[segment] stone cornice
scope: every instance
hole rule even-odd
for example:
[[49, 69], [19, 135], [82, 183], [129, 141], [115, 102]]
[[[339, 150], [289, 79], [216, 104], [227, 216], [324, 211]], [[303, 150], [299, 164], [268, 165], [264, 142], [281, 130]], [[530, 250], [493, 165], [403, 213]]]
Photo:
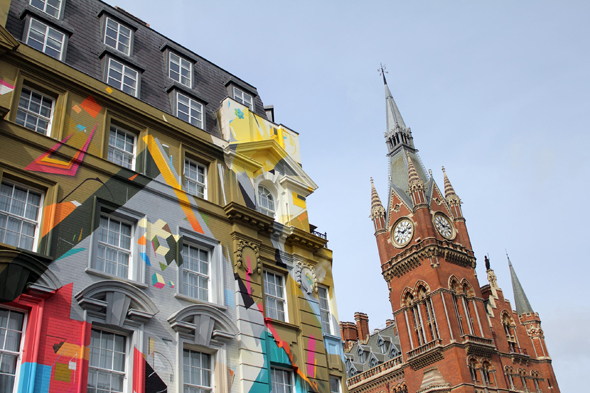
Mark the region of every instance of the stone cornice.
[[460, 266], [476, 268], [476, 261], [472, 251], [460, 245], [451, 242], [438, 240], [433, 238], [429, 238], [411, 246], [397, 255], [391, 258], [389, 261], [382, 265], [382, 273], [386, 281], [391, 280], [394, 276], [398, 278], [421, 265], [422, 260], [434, 257], [441, 257], [448, 262], [456, 264]]
[[254, 228], [261, 232], [272, 234], [274, 219], [264, 214], [235, 202], [231, 202], [224, 207], [227, 216], [232, 223], [238, 223], [245, 224]]
[[304, 231], [298, 228], [294, 227], [286, 228], [286, 230], [289, 233], [286, 239], [287, 244], [297, 245], [302, 247], [307, 248], [314, 252], [314, 253], [325, 247], [328, 241], [320, 237]]

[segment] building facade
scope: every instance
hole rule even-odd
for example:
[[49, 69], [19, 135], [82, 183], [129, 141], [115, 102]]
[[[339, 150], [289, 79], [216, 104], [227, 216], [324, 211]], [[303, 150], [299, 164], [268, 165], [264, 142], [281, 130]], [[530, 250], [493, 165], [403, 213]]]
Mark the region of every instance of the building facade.
[[389, 298], [395, 320], [388, 322], [386, 327], [369, 334], [368, 317], [360, 312], [355, 315], [356, 324], [342, 321], [340, 325], [344, 342], [349, 392], [355, 392], [559, 392], [538, 313], [534, 312], [511, 264], [510, 268], [515, 299], [516, 312], [505, 298], [487, 258], [486, 263], [488, 284], [480, 286], [475, 270], [476, 261], [461, 208], [462, 203], [444, 171], [444, 194], [419, 159], [411, 130], [405, 124], [384, 78], [386, 101], [387, 129], [385, 136], [389, 160], [389, 184], [386, 207], [382, 204], [372, 180], [371, 211], [383, 275], [389, 290]]
[[332, 253], [327, 247], [327, 237], [309, 223], [306, 200], [318, 187], [302, 168], [298, 133], [274, 121], [274, 108], [265, 107], [255, 87], [159, 33], [129, 13], [96, 0], [17, 0], [0, 2], [0, 363], [0, 393], [97, 392], [153, 393], [158, 392], [346, 392], [343, 358], [332, 274]]

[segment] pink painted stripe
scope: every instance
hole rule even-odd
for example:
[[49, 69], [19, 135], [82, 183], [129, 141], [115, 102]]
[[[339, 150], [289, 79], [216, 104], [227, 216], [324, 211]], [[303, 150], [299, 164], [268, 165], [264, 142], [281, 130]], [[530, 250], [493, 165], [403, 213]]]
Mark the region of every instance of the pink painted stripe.
[[16, 87], [9, 84], [3, 80], [0, 79], [0, 85], [2, 85], [10, 88], [13, 89]]

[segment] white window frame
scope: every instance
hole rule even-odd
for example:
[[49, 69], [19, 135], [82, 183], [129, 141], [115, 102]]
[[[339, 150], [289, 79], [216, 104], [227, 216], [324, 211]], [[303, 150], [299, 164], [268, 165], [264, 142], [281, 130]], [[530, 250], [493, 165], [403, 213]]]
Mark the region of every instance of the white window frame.
[[[55, 108], [56, 98], [50, 96], [28, 86], [23, 85], [21, 89], [21, 93], [19, 97], [19, 102], [17, 112], [17, 116], [15, 120], [16, 123], [24, 127], [43, 135], [50, 136]], [[51, 100], [51, 105], [50, 116], [48, 117], [41, 115], [41, 113], [36, 113], [30, 110], [30, 105], [32, 94], [36, 94], [41, 96], [43, 100]], [[23, 90], [29, 91], [29, 106], [26, 108], [20, 106], [20, 101], [22, 98]], [[45, 133], [39, 132], [37, 129], [39, 118], [48, 122], [47, 129]], [[33, 116], [38, 120], [34, 129], [26, 126], [27, 122], [26, 120], [29, 116]], [[24, 124], [21, 124], [18, 119], [18, 114], [22, 111], [25, 115], [25, 119]]]
[[[61, 15], [61, 13], [65, 0], [55, 0], [59, 3], [59, 7], [57, 9], [57, 15], [53, 15], [49, 12], [46, 10], [49, 8], [56, 8], [49, 4], [49, 0], [30, 0], [29, 2], [31, 6], [38, 9], [42, 11], [46, 14], [51, 16], [57, 19], [60, 19]], [[43, 8], [40, 8], [36, 5], [32, 3], [38, 2], [43, 4]]]
[[[65, 43], [66, 43], [66, 38], [65, 34], [58, 30], [34, 18], [30, 18], [27, 25], [28, 25], [26, 39], [26, 44], [58, 60], [62, 60], [63, 59]], [[54, 37], [50, 37], [50, 33], [52, 33], [55, 35], [61, 35], [60, 47], [59, 52], [59, 56], [56, 57], [48, 53], [47, 54], [48, 42], [50, 39], [54, 41], [58, 42]], [[43, 35], [43, 43], [39, 42], [36, 38], [31, 38], [31, 30], [34, 29], [39, 35]], [[39, 49], [29, 43], [31, 39], [37, 43], [41, 44], [43, 48]], [[44, 29], [44, 31], [39, 30], [42, 26]], [[35, 24], [39, 24], [41, 26], [32, 26]], [[54, 50], [56, 49], [49, 47]]]
[[[128, 56], [130, 56], [133, 38], [133, 30], [125, 25], [110, 17], [106, 16], [104, 24], [104, 31], [103, 40], [104, 44]], [[129, 31], [129, 42], [127, 46], [127, 51], [119, 49], [119, 45], [126, 46], [123, 42], [120, 41], [121, 36], [124, 36], [121, 31], [125, 29]], [[109, 27], [109, 21], [117, 25], [116, 34], [116, 38], [108, 37], [107, 34]], [[107, 37], [115, 41], [115, 46], [107, 42]]]
[[[25, 339], [28, 321], [28, 314], [25, 310], [17, 309], [13, 307], [3, 305], [0, 308], [6, 310], [10, 312], [17, 312], [23, 315], [23, 319], [21, 335], [21, 339], [19, 345], [19, 351], [17, 352], [7, 351], [3, 349], [5, 344], [3, 342], [0, 351], [0, 359], [3, 352], [4, 353], [8, 353], [11, 355], [16, 355], [17, 357], [16, 368], [14, 376], [14, 383], [13, 387], [12, 392], [5, 392], [8, 393], [14, 393], [18, 391], [18, 387], [20, 378], [20, 374], [22, 362], [22, 358], [23, 348], [25, 344]], [[6, 335], [5, 338], [6, 341]]]
[[[271, 391], [284, 391], [288, 393], [290, 393], [294, 392], [294, 382], [293, 373], [289, 370], [279, 367], [273, 367], [271, 366], [270, 374], [271, 380]], [[273, 379], [274, 376], [276, 372], [286, 373], [288, 377], [289, 381], [289, 386], [284, 383], [280, 383], [278, 384], [283, 387], [280, 389], [275, 390], [275, 383]], [[289, 388], [288, 390], [285, 388]]]
[[[93, 259], [92, 268], [104, 274], [125, 279], [130, 279], [135, 276], [135, 272], [134, 259], [136, 255], [134, 251], [135, 229], [135, 223], [134, 223], [111, 214], [101, 213], [99, 219], [101, 222], [103, 218], [107, 219], [107, 224], [108, 232], [110, 231], [110, 224], [113, 220], [119, 224], [119, 228], [123, 225], [128, 225], [130, 228], [129, 245], [129, 249], [126, 249], [120, 246], [121, 238], [123, 235], [119, 229], [118, 236], [119, 245], [112, 245], [106, 241], [102, 241], [101, 242], [99, 232], [104, 229], [99, 225], [95, 232], [97, 232], [96, 247], [96, 255]], [[106, 271], [106, 265], [107, 261], [106, 256], [107, 249], [115, 250], [117, 254], [123, 253], [128, 255], [127, 276], [122, 276], [116, 273], [117, 274], [110, 273]], [[98, 250], [100, 244], [104, 245], [105, 253], [103, 260], [103, 269], [98, 269]], [[118, 273], [120, 263], [115, 261]], [[108, 234], [106, 236], [108, 239]]]
[[[289, 322], [288, 310], [287, 293], [285, 274], [277, 273], [273, 271], [264, 270], [264, 278], [265, 310], [265, 316], [270, 318], [275, 319], [280, 321]], [[267, 279], [268, 275], [272, 275], [276, 279], [278, 276], [281, 280], [281, 284], [282, 293], [280, 298], [278, 295], [273, 295], [268, 293], [267, 283]], [[269, 297], [283, 304], [283, 309], [284, 319], [279, 319], [279, 309], [270, 308], [268, 300]], [[269, 308], [274, 310], [278, 316], [276, 318], [272, 318], [269, 314]], [[276, 286], [276, 284], [272, 284]]]
[[[201, 247], [192, 242], [184, 242], [181, 251], [183, 260], [182, 269], [182, 288], [181, 292], [183, 295], [203, 301], [210, 302], [211, 300], [211, 264], [211, 250], [204, 247]], [[197, 262], [200, 266], [203, 262], [200, 258], [201, 252], [206, 252], [207, 275], [200, 272], [201, 268], [199, 267], [199, 271], [187, 268], [188, 260], [184, 253], [185, 247], [196, 250], [198, 255]], [[197, 291], [198, 290], [197, 296], [190, 295], [188, 289], [189, 285], [186, 281], [186, 277], [191, 275], [198, 277]], [[201, 279], [202, 277], [206, 279], [206, 298], [201, 298]]]
[[[182, 355], [181, 359], [182, 367], [181, 366], [182, 374], [181, 378], [182, 390], [179, 391], [185, 391], [186, 387], [194, 389], [198, 392], [213, 392], [215, 385], [215, 355], [211, 353], [197, 350], [187, 347], [182, 347]], [[185, 368], [184, 357], [184, 352], [187, 351], [200, 354], [201, 355], [206, 355], [209, 359], [209, 369], [207, 370], [209, 374], [209, 386], [199, 385], [194, 385], [191, 383], [186, 383], [184, 373]], [[204, 369], [200, 366], [201, 373]], [[202, 379], [202, 373], [201, 375], [201, 381]], [[202, 357], [201, 360], [202, 363]]]
[[224, 278], [225, 276], [223, 261], [222, 247], [219, 241], [182, 227], [178, 227], [178, 232], [182, 237], [182, 243], [178, 245], [182, 248], [185, 244], [208, 251], [209, 255], [209, 277], [208, 300], [202, 300], [184, 294], [184, 280], [183, 276], [185, 259], [177, 271], [177, 285], [175, 287], [177, 291], [174, 297], [195, 303], [205, 303], [217, 306], [225, 306]]
[[[193, 66], [192, 62], [181, 56], [175, 53], [176, 52], [169, 51], [168, 68], [168, 75], [171, 79], [180, 83], [192, 89], [192, 84]], [[171, 66], [173, 63], [177, 65], [179, 70], [178, 73], [178, 80], [172, 76], [172, 68]], [[188, 83], [182, 83], [182, 70], [184, 69], [188, 71]], [[177, 61], [173, 61], [173, 57], [177, 57]], [[188, 69], [185, 67], [188, 66]]]
[[[107, 60], [106, 75], [106, 83], [110, 86], [114, 87], [117, 89], [135, 97], [139, 97], [139, 88], [140, 76], [138, 71], [115, 59], [109, 56]], [[111, 78], [111, 71], [113, 62], [121, 67], [121, 79], [120, 81], [113, 77]], [[126, 71], [135, 73], [135, 86], [132, 86], [126, 83], [125, 84]], [[124, 90], [125, 85], [130, 88], [133, 87], [134, 91], [134, 95]], [[111, 79], [118, 84], [113, 83], [113, 84], [110, 83]], [[120, 72], [117, 70], [113, 69], [114, 72]], [[133, 79], [130, 75], [126, 76]]]
[[[331, 317], [330, 303], [329, 288], [323, 285], [318, 285], [318, 301], [320, 313], [320, 318], [322, 330], [324, 334], [333, 335], [333, 329]], [[324, 291], [326, 295], [325, 300], [328, 308], [322, 308], [322, 301], [321, 292]], [[325, 312], [327, 312], [328, 320], [324, 322], [323, 316]], [[325, 325], [327, 322], [327, 332], [325, 329]]]
[[[184, 166], [183, 170], [185, 191], [190, 194], [196, 196], [200, 198], [207, 199], [207, 166], [189, 158], [185, 157]], [[190, 165], [194, 164], [196, 167], [196, 178], [190, 177], [187, 174], [187, 164], [190, 170]], [[199, 168], [203, 168], [204, 182], [200, 182], [198, 179], [198, 172]], [[192, 185], [193, 182], [197, 193], [189, 192], [189, 185]], [[199, 185], [203, 187], [203, 195], [198, 195], [198, 189]]]
[[[205, 129], [205, 106], [187, 95], [181, 93], [177, 91], [175, 99], [175, 115], [182, 120], [197, 127], [201, 129]], [[182, 97], [182, 100], [187, 100], [187, 102], [182, 102], [182, 105], [186, 105], [188, 109], [188, 113], [180, 110], [179, 105]], [[198, 116], [193, 116], [193, 112], [199, 114], [198, 110], [193, 108], [193, 104], [196, 106], [200, 107], [200, 117]], [[181, 113], [189, 119], [184, 119], [178, 114]], [[195, 123], [192, 122], [192, 119], [195, 119]]]
[[101, 216], [110, 216], [119, 221], [121, 221], [132, 226], [131, 237], [131, 256], [129, 260], [129, 268], [127, 277], [122, 277], [107, 273], [103, 270], [98, 270], [95, 266], [96, 259], [98, 256], [99, 229], [92, 232], [91, 247], [89, 254], [88, 266], [86, 272], [89, 274], [105, 278], [118, 280], [131, 283], [135, 285], [146, 285], [145, 280], [145, 263], [139, 258], [140, 254], [146, 252], [146, 245], [139, 245], [137, 242], [139, 231], [139, 221], [147, 217], [143, 214], [120, 206], [116, 211], [109, 206], [109, 204], [99, 201], [95, 215], [99, 221]]
[[[234, 99], [243, 105], [247, 107], [253, 112], [254, 110], [254, 97], [250, 94], [234, 86], [233, 87], [233, 95]], [[247, 98], [249, 98], [249, 104]]]
[[[137, 136], [136, 134], [118, 126], [111, 124], [109, 130], [109, 137], [107, 157], [108, 161], [112, 162], [116, 164], [124, 167], [131, 170], [135, 170], [136, 160]], [[129, 136], [133, 138], [133, 148], [131, 153], [126, 150], [120, 148], [115, 145], [111, 145], [111, 132], [115, 132], [116, 135], [123, 134], [125, 138], [125, 148], [127, 145], [127, 137]], [[131, 167], [125, 166], [123, 160], [122, 164], [118, 164], [114, 159], [111, 159], [111, 150], [114, 154], [114, 150], [118, 150], [125, 156], [131, 155]]]
[[[330, 392], [331, 393], [341, 393], [341, 379], [337, 377], [331, 376], [329, 376]], [[333, 390], [332, 387], [332, 380], [336, 381], [337, 385], [337, 390]]]
[[[17, 187], [22, 188], [27, 190], [27, 202], [28, 200], [28, 196], [31, 191], [34, 193], [39, 194], [40, 198], [38, 210], [37, 218], [35, 222], [35, 234], [33, 240], [33, 247], [30, 251], [37, 252], [39, 237], [40, 229], [42, 221], [45, 193], [38, 189], [31, 187], [23, 185], [23, 184], [6, 179], [2, 179], [0, 182], [0, 187], [3, 183], [9, 185], [13, 187], [13, 192], [11, 196], [11, 200], [14, 193], [14, 188]], [[34, 221], [23, 216], [18, 216], [12, 213], [2, 211], [1, 214], [4, 214], [8, 217], [12, 216], [22, 221], [26, 221], [31, 223]], [[1, 238], [0, 241], [4, 242], [5, 238]], [[19, 234], [19, 246], [20, 244], [20, 232]], [[22, 229], [22, 223], [21, 226]]]
[[[123, 361], [124, 371], [122, 372], [114, 370], [112, 365], [110, 369], [106, 368], [101, 368], [97, 366], [92, 366], [90, 363], [92, 359], [92, 348], [97, 348], [92, 346], [92, 340], [89, 346], [88, 372], [87, 385], [87, 389], [90, 393], [90, 389], [88, 386], [90, 379], [90, 375], [91, 369], [105, 372], [112, 375], [114, 374], [123, 375], [123, 392], [128, 392], [128, 386], [130, 385], [128, 375], [130, 375], [129, 370], [132, 369], [132, 358], [133, 354], [131, 352], [132, 347], [129, 342], [133, 339], [127, 334], [123, 334], [120, 332], [93, 325], [91, 329], [91, 337], [92, 335], [92, 330], [96, 330], [101, 332], [101, 337], [100, 341], [102, 341], [102, 334], [105, 333], [116, 335], [124, 338], [125, 342], [124, 363]], [[114, 363], [114, 348], [113, 351], [113, 357], [112, 359]], [[102, 352], [99, 350], [99, 359]], [[102, 349], [100, 346], [99, 349]]]
[[[269, 188], [262, 184], [258, 184], [257, 193], [258, 205], [260, 212], [270, 217], [275, 218], [277, 210], [277, 199], [274, 194]], [[269, 195], [272, 199], [269, 200], [273, 203], [274, 210], [267, 207], [263, 206], [263, 195], [268, 204], [269, 199], [268, 197]]]

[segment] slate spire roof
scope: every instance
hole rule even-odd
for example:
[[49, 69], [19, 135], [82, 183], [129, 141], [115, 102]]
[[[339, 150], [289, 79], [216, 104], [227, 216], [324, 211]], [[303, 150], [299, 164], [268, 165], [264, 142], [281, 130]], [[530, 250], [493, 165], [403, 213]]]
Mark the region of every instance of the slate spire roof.
[[507, 256], [510, 271], [513, 291], [515, 302], [516, 310], [519, 315], [526, 313], [533, 313], [533, 310], [521, 284], [519, 280], [507, 254]]
[[387, 124], [387, 132], [394, 132], [395, 128], [398, 126], [403, 129], [407, 128], [404, 122], [400, 112], [391, 93], [386, 81], [384, 73], [383, 75], [383, 79], [385, 87], [386, 104]]

